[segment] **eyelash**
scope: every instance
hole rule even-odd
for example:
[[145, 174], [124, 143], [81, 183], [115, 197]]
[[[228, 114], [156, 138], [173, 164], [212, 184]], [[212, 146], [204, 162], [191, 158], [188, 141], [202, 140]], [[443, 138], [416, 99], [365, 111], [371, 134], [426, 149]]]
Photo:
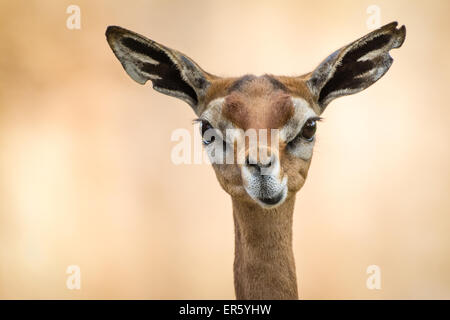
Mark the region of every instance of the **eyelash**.
[[324, 118], [319, 116], [313, 116], [315, 117], [308, 118], [307, 122], [309, 120], [313, 120], [317, 122], [320, 122], [324, 120]]

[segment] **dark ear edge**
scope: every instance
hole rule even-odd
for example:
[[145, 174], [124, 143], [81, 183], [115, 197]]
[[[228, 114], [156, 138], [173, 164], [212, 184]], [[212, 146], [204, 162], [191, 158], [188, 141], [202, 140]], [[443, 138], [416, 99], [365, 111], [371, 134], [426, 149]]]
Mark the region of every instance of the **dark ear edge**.
[[374, 83], [384, 75], [393, 63], [393, 59], [389, 54], [389, 50], [393, 48], [398, 48], [403, 44], [406, 34], [406, 28], [403, 26], [397, 29], [397, 22], [392, 22], [376, 30], [340, 49], [336, 51], [321, 63], [310, 75], [307, 84], [322, 110], [334, 99], [341, 96], [353, 94], [365, 89]]
[[146, 38], [134, 32], [117, 26], [109, 26], [106, 31], [107, 42], [127, 73], [132, 79], [141, 84], [144, 84], [151, 79], [154, 89], [162, 93], [182, 99], [189, 104], [195, 109], [205, 94], [210, 83], [208, 79], [214, 77], [203, 71], [193, 60], [183, 54], [175, 50], [166, 47], [152, 40]]

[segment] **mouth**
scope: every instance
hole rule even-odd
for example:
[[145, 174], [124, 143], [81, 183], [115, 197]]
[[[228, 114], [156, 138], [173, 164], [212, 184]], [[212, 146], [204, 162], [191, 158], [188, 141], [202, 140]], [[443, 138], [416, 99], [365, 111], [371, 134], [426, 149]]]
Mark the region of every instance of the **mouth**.
[[256, 202], [260, 207], [267, 209], [272, 209], [282, 204], [285, 200], [288, 194], [287, 185], [287, 178], [286, 174], [281, 180], [275, 175], [257, 175], [253, 173], [245, 167], [242, 169], [242, 178], [245, 190], [252, 200]]
[[274, 208], [283, 203], [286, 198], [287, 193], [287, 189], [283, 188], [279, 193], [273, 196], [265, 197], [256, 197], [256, 199], [255, 199], [262, 207], [267, 208]]
[[266, 205], [272, 206], [277, 204], [282, 200], [283, 196], [283, 192], [280, 192], [280, 193], [272, 197], [258, 198], [258, 200]]

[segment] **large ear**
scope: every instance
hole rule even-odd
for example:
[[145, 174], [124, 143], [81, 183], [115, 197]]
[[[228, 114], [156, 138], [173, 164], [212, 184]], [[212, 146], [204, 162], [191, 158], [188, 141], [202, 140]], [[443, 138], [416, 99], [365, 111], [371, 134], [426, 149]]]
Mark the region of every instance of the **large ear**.
[[406, 32], [405, 25], [397, 29], [397, 22], [393, 22], [376, 30], [340, 49], [336, 51], [321, 63], [310, 75], [307, 81], [308, 86], [323, 112], [330, 101], [338, 97], [355, 93], [360, 91], [368, 87], [374, 83], [385, 74], [392, 64], [393, 60], [389, 54], [389, 50], [400, 47], [403, 43], [405, 38]]
[[106, 37], [108, 42], [114, 53], [121, 63], [123, 67], [130, 77], [140, 84], [144, 84], [151, 79], [154, 89], [162, 93], [179, 98], [187, 102], [196, 112], [198, 106], [202, 101], [210, 84], [210, 80], [216, 77], [205, 72], [192, 60], [183, 54], [177, 51], [164, 46], [133, 32], [117, 26], [109, 26], [106, 31]]

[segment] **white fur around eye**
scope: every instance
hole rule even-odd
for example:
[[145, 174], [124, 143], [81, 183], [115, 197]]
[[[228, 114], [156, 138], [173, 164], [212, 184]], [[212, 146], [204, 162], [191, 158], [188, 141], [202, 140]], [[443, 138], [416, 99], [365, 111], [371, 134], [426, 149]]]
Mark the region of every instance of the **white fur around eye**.
[[287, 146], [287, 151], [295, 156], [304, 160], [309, 160], [312, 156], [315, 139], [315, 137], [313, 141], [307, 141], [297, 137], [307, 120], [314, 117], [317, 117], [317, 115], [309, 105], [307, 101], [301, 98], [292, 98], [293, 105], [295, 110], [294, 115], [288, 122], [280, 131], [280, 138], [286, 142], [292, 141], [293, 139], [297, 139]]
[[315, 137], [314, 140], [309, 142], [300, 138], [291, 145], [287, 146], [287, 151], [295, 156], [304, 160], [308, 160], [312, 157], [314, 144], [315, 144]]
[[219, 163], [234, 163], [229, 159], [234, 159], [234, 149], [227, 144], [225, 155], [222, 151], [222, 145], [224, 138], [226, 142], [233, 141], [236, 137], [232, 135], [234, 127], [230, 122], [223, 118], [222, 113], [222, 109], [225, 99], [223, 98], [217, 98], [210, 102], [205, 110], [201, 116], [201, 118], [207, 120], [219, 134], [221, 138], [208, 145], [204, 146], [205, 149], [211, 162], [215, 163], [216, 159], [213, 154], [218, 154], [220, 159], [223, 159]]

